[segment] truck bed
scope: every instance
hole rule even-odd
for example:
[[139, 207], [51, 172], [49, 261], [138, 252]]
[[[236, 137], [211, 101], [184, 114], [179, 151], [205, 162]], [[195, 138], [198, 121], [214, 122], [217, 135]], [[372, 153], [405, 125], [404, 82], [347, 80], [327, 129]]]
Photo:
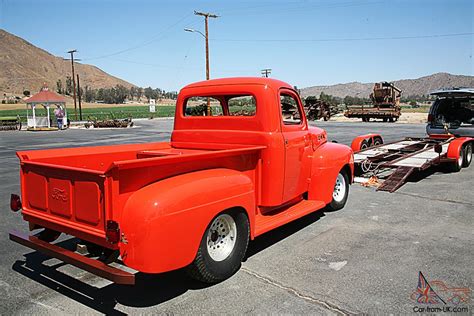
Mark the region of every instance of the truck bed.
[[71, 234], [98, 244], [105, 244], [105, 221], [111, 219], [118, 219], [125, 203], [131, 194], [142, 187], [158, 180], [183, 173], [212, 168], [225, 168], [238, 169], [254, 177], [260, 150], [266, 147], [254, 146], [211, 144], [201, 145], [172, 145], [168, 143], [148, 143], [142, 144], [26, 151], [17, 153], [21, 163], [21, 182], [23, 201], [23, 215], [25, 219], [35, 224]]

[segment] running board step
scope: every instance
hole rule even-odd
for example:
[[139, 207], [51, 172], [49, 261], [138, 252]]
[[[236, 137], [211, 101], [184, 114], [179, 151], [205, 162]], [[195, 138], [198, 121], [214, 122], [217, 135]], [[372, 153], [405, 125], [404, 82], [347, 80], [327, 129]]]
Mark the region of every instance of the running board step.
[[255, 218], [255, 237], [262, 234], [282, 225], [325, 207], [325, 203], [321, 201], [309, 200], [303, 200], [299, 202], [280, 211], [276, 214], [268, 215], [257, 214]]
[[394, 192], [403, 185], [408, 177], [414, 170], [416, 169], [412, 167], [400, 166], [378, 187], [377, 191], [386, 191], [392, 193]]

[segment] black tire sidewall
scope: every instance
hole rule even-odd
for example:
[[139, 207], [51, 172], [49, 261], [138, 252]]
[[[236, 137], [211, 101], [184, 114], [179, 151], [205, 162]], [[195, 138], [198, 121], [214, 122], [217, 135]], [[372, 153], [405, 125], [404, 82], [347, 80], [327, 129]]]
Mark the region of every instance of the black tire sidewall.
[[[242, 260], [244, 257], [247, 249], [249, 237], [249, 223], [246, 214], [241, 211], [228, 211], [217, 215], [209, 224], [202, 238], [200, 245], [200, 249], [206, 270], [217, 280], [223, 280], [234, 274], [240, 267]], [[208, 232], [212, 223], [218, 216], [223, 214], [228, 214], [234, 219], [237, 230], [237, 238], [236, 243], [230, 255], [225, 259], [221, 261], [216, 261], [211, 258], [208, 252], [206, 243]]]
[[337, 174], [339, 175], [340, 173], [344, 177], [345, 183], [345, 195], [342, 201], [338, 202], [334, 200], [334, 197], [331, 202], [331, 203], [327, 205], [328, 209], [334, 211], [342, 209], [345, 205], [347, 201], [349, 193], [349, 181], [347, 173], [343, 170], [342, 170]]

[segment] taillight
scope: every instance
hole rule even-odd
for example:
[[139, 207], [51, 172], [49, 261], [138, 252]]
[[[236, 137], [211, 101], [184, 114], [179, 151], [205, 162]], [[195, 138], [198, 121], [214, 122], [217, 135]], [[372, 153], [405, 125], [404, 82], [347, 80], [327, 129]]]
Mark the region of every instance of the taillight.
[[20, 196], [19, 196], [15, 194], [11, 194], [10, 205], [11, 210], [15, 212], [19, 211], [22, 207], [21, 199]]
[[432, 114], [428, 114], [427, 122], [428, 121], [430, 123], [434, 121], [434, 116]]
[[115, 244], [119, 242], [120, 240], [120, 230], [119, 225], [117, 222], [110, 220], [108, 220], [106, 224], [106, 237], [107, 241], [113, 244]]

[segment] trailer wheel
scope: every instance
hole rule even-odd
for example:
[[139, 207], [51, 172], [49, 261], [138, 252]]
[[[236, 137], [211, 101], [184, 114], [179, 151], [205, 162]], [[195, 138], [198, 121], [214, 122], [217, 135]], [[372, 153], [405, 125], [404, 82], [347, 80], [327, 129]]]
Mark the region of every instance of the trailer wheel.
[[369, 145], [367, 141], [368, 140], [364, 140], [361, 142], [360, 149], [361, 150], [365, 149], [369, 147]]
[[334, 188], [332, 201], [327, 206], [328, 210], [335, 211], [341, 209], [345, 206], [348, 197], [349, 191], [349, 182], [347, 173], [342, 169], [337, 176]]
[[377, 146], [383, 144], [383, 140], [379, 137], [375, 137], [374, 139], [373, 146]]
[[463, 145], [460, 150], [458, 159], [454, 162], [450, 163], [449, 167], [451, 172], [459, 172], [463, 166], [464, 164], [464, 156], [465, 150]]
[[472, 141], [464, 146], [464, 159], [462, 167], [464, 167], [465, 168], [469, 166], [472, 160]]
[[202, 238], [195, 260], [187, 269], [188, 274], [193, 278], [199, 281], [207, 283], [217, 283], [233, 275], [239, 268], [246, 252], [249, 240], [249, 224], [247, 216], [244, 212], [237, 210], [230, 210], [232, 211], [222, 213], [216, 216], [211, 222], [207, 228]]

